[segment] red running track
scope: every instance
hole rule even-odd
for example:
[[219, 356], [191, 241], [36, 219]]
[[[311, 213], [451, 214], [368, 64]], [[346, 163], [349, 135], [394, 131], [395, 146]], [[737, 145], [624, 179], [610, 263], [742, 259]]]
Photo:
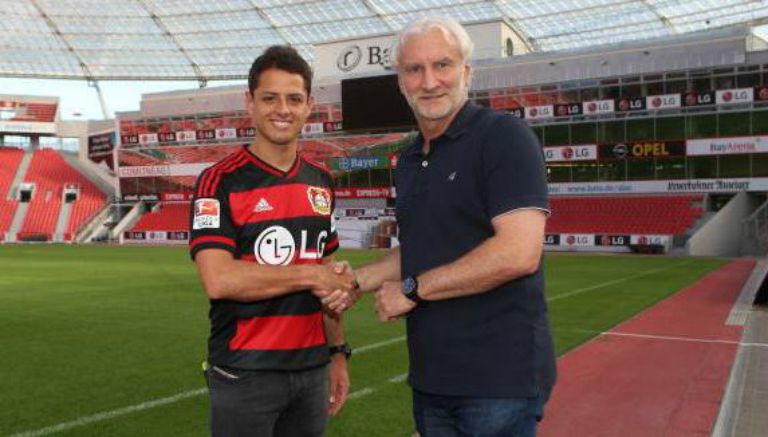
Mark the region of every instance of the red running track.
[[558, 361], [559, 378], [538, 434], [545, 437], [580, 436], [598, 437], [673, 436], [702, 436], [711, 434], [742, 333], [742, 327], [724, 325], [729, 313], [755, 263], [750, 260], [736, 260], [713, 272], [671, 297], [567, 354]]

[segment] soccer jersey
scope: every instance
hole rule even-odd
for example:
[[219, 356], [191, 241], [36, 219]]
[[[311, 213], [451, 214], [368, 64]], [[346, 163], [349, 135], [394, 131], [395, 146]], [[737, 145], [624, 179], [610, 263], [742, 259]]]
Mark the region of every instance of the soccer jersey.
[[[292, 168], [285, 173], [261, 160], [244, 147], [203, 172], [198, 179], [191, 216], [190, 254], [194, 258], [199, 251], [206, 249], [220, 249], [228, 251], [238, 260], [276, 266], [319, 263], [338, 248], [338, 237], [331, 220], [334, 203], [332, 177], [323, 167], [298, 156]], [[210, 301], [209, 363], [239, 369], [266, 370], [300, 370], [322, 365], [329, 360], [320, 301], [308, 290], [253, 302], [242, 302], [224, 299]]]

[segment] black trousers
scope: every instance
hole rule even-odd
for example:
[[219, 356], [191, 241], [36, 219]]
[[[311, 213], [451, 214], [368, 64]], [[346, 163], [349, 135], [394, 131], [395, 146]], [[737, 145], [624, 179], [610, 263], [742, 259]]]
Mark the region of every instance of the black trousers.
[[302, 371], [246, 371], [220, 368], [212, 365], [205, 373], [210, 395], [210, 428], [212, 437], [320, 437], [324, 435], [328, 420], [328, 372], [326, 366]]

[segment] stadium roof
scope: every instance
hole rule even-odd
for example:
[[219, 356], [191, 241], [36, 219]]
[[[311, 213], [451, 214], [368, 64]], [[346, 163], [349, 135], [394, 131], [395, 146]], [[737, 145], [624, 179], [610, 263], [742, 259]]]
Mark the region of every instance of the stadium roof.
[[438, 14], [451, 16], [464, 23], [504, 20], [524, 38], [535, 51], [564, 50], [608, 43], [642, 39], [738, 25], [768, 23], [768, 0], [343, 0], [315, 1], [311, 0], [0, 0], [0, 76], [102, 80], [117, 79], [132, 80], [163, 79], [204, 81], [243, 78], [245, 66], [268, 45], [288, 43], [298, 47], [309, 60], [313, 58], [313, 45], [331, 41], [392, 33], [417, 16]]

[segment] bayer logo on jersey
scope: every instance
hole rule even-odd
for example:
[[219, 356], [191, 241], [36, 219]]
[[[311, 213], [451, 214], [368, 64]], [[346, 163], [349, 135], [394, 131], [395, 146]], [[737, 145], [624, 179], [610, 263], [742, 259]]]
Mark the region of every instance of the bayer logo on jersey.
[[[254, 244], [254, 252], [256, 259], [260, 264], [275, 265], [287, 265], [293, 262], [296, 251], [296, 243], [294, 238], [290, 231], [284, 227], [275, 225], [267, 228], [259, 234]], [[301, 243], [299, 249], [298, 258], [306, 260], [314, 260], [322, 258], [328, 236], [328, 232], [324, 230], [319, 232], [316, 242], [310, 247], [308, 240], [308, 234], [306, 230], [301, 230]]]

